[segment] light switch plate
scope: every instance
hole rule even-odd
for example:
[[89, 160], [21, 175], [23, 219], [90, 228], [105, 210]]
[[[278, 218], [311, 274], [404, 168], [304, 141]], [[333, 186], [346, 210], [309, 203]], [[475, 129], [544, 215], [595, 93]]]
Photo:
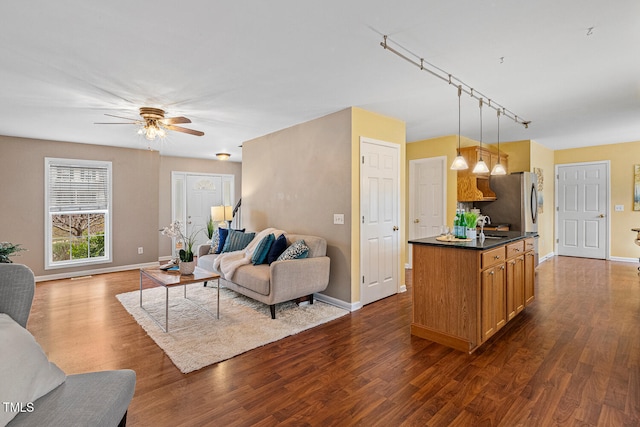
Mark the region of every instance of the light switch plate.
[[343, 225], [344, 223], [344, 214], [334, 214], [334, 216], [333, 223], [336, 224]]
[[616, 212], [620, 212], [624, 211], [624, 205], [615, 205], [615, 210]]

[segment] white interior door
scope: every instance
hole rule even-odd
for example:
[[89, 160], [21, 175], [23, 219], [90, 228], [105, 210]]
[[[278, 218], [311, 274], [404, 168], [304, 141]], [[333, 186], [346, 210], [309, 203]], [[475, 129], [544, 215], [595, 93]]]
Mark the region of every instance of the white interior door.
[[391, 295], [398, 292], [399, 236], [399, 145], [387, 143], [361, 138], [361, 243], [360, 247], [362, 280], [361, 287], [361, 301], [364, 305]]
[[186, 231], [188, 236], [195, 232], [197, 237], [195, 249], [198, 245], [207, 241], [206, 230], [206, 226], [210, 216], [212, 206], [216, 206], [222, 204], [222, 180], [220, 176], [197, 175], [187, 175]]
[[445, 225], [445, 218], [446, 196], [444, 189], [446, 185], [445, 165], [446, 157], [437, 157], [414, 160], [410, 161], [410, 228], [410, 238], [414, 239], [439, 235], [441, 231], [441, 227]]
[[564, 165], [557, 165], [557, 236], [557, 255], [605, 259], [607, 258], [609, 237], [608, 232], [609, 227], [608, 222], [609, 177], [608, 162], [596, 162]]

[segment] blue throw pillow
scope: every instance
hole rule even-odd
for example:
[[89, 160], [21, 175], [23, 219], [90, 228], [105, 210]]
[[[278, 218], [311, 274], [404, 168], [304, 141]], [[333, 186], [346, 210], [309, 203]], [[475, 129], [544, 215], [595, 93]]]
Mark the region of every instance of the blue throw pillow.
[[270, 249], [275, 239], [274, 233], [270, 233], [261, 240], [257, 246], [252, 257], [252, 261], [253, 265], [257, 265], [266, 263], [267, 257]]
[[229, 232], [224, 245], [222, 252], [230, 252], [237, 251], [245, 249], [255, 236], [254, 232], [249, 233], [245, 233], [241, 231], [231, 229]]
[[284, 251], [277, 259], [278, 261], [298, 259], [307, 258], [309, 250], [309, 248], [303, 240], [297, 240]]
[[[218, 254], [222, 253], [226, 242], [227, 236], [228, 238], [229, 229], [225, 228], [219, 228], [218, 230], [219, 236], [218, 245], [216, 250], [215, 253]], [[246, 230], [244, 229], [240, 230], [234, 230], [237, 231], [243, 232]]]
[[229, 230], [225, 228], [219, 228], [219, 234], [218, 245], [215, 253], [218, 254], [222, 253], [222, 251], [224, 247]]
[[284, 252], [287, 247], [287, 243], [285, 235], [281, 234], [274, 242], [271, 247], [267, 256], [267, 263], [270, 264], [275, 261], [276, 261], [279, 256]]

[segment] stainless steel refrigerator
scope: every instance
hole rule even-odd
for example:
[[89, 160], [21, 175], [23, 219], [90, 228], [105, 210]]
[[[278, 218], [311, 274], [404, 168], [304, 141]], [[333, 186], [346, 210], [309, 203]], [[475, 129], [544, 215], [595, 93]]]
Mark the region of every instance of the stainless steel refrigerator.
[[[482, 214], [489, 216], [493, 224], [509, 224], [512, 231], [533, 232], [538, 232], [538, 212], [537, 175], [531, 172], [520, 172], [507, 175], [490, 176], [489, 185], [496, 195], [496, 201], [476, 203]], [[536, 238], [536, 266], [538, 257], [537, 240]]]

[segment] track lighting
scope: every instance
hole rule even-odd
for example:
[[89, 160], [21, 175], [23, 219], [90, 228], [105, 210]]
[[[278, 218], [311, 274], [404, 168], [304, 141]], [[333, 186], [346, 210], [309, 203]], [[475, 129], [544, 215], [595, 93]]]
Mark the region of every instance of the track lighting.
[[457, 156], [454, 160], [450, 168], [453, 170], [464, 170], [468, 169], [468, 165], [465, 159], [461, 154], [460, 146], [461, 132], [461, 115], [460, 100], [462, 92], [462, 88], [460, 85], [458, 88], [458, 143]]

